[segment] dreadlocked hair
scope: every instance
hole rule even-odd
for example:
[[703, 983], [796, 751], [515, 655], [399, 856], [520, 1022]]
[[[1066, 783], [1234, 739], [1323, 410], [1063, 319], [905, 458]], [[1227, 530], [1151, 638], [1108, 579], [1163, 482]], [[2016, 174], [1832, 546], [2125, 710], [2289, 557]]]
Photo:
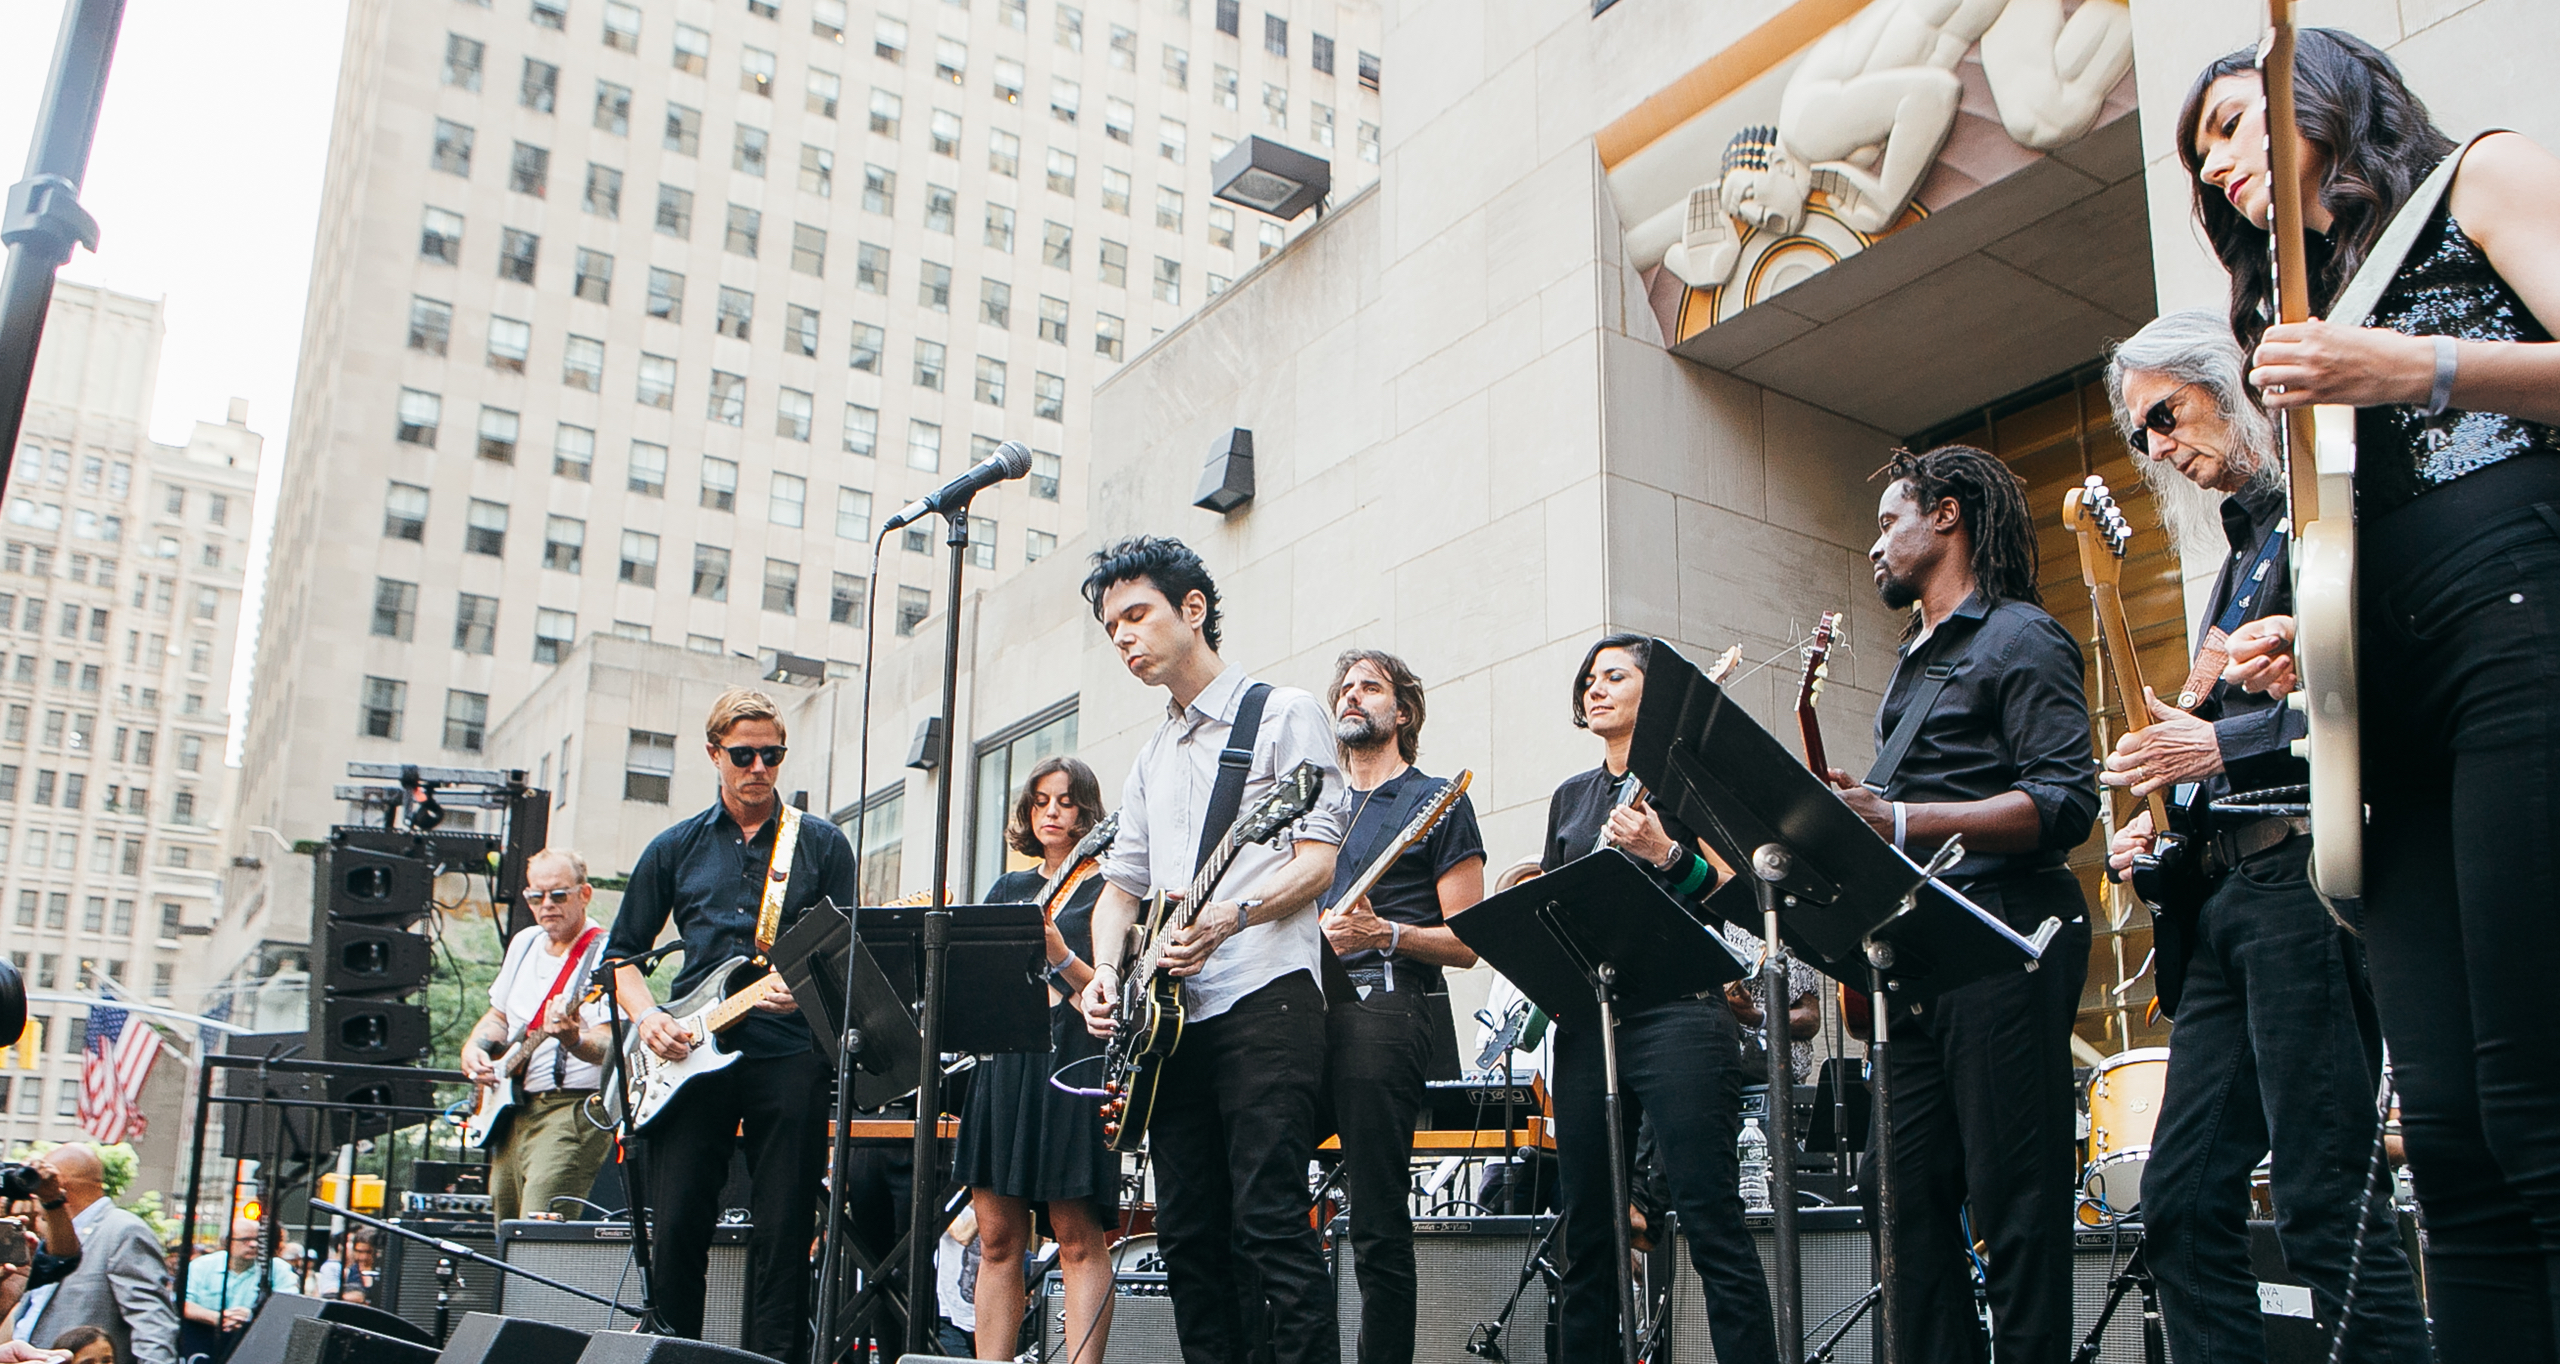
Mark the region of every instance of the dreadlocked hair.
[[1971, 542], [1971, 566], [1978, 590], [1989, 604], [2015, 600], [2040, 607], [2038, 543], [2021, 481], [1998, 457], [1973, 446], [1949, 444], [1918, 454], [1898, 448], [1878, 474], [1891, 482], [1908, 482], [1915, 502], [1925, 510], [1950, 497], [1956, 501]]

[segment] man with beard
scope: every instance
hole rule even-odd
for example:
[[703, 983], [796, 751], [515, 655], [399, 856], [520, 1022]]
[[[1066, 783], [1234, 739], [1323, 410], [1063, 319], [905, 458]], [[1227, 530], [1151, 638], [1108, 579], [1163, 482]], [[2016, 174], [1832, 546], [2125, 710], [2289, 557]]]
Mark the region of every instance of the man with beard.
[[1359, 1364], [1408, 1364], [1413, 1359], [1417, 1286], [1408, 1198], [1411, 1151], [1426, 1080], [1459, 1078], [1455, 1031], [1442, 970], [1471, 967], [1477, 959], [1445, 921], [1483, 898], [1485, 854], [1472, 803], [1463, 793], [1427, 836], [1402, 852], [1364, 895], [1345, 905], [1341, 898], [1421, 806], [1435, 797], [1444, 783], [1413, 766], [1425, 713], [1423, 685], [1401, 660], [1383, 651], [1354, 649], [1341, 654], [1328, 695], [1351, 814], [1325, 903], [1324, 935], [1346, 972], [1327, 1002], [1329, 1085], [1350, 1200], [1351, 1242], [1362, 1301]]
[[[2360, 940], [2331, 918], [2310, 883], [2308, 818], [2215, 812], [2205, 800], [2191, 849], [2207, 881], [2198, 900], [2155, 906], [2157, 1000], [2174, 1021], [2166, 1083], [2140, 1207], [2172, 1354], [2181, 1360], [2262, 1361], [2267, 1357], [2245, 1222], [2252, 1169], [2269, 1155], [2284, 1262], [2310, 1286], [2324, 1327], [2339, 1317], [2349, 1276], [2372, 1125], [2381, 1044]], [[2115, 349], [2107, 376], [2115, 417], [2167, 513], [2205, 511], [2193, 495], [2221, 495], [2217, 521], [2228, 546], [2181, 711], [2145, 694], [2154, 723], [2120, 738], [2100, 780], [2142, 796], [2183, 783], [2203, 783], [2202, 796], [2248, 806], [2275, 803], [2259, 793], [2306, 784], [2309, 771], [2287, 746], [2306, 726], [2281, 700], [2285, 687], [2254, 693], [2221, 677], [2228, 663], [2281, 658], [2291, 634], [2286, 505], [2271, 423], [2246, 393], [2244, 356], [2225, 316], [2196, 309], [2160, 317]], [[2419, 1363], [2429, 1355], [2425, 1322], [2387, 1197], [2372, 1198], [2347, 1360]], [[2121, 875], [2155, 835], [2146, 810], [2115, 835], [2109, 863]]]
[[1870, 560], [1885, 604], [1913, 612], [1898, 664], [1877, 717], [1878, 762], [1861, 783], [1835, 769], [1828, 776], [1843, 798], [1874, 830], [1922, 862], [1957, 835], [1966, 852], [1945, 879], [2023, 935], [2052, 918], [2062, 922], [2034, 971], [2006, 970], [1918, 1005], [1893, 1005], [1890, 1071], [1898, 1224], [1880, 1229], [1898, 1250], [1898, 1357], [1908, 1364], [1954, 1364], [1983, 1357], [1967, 1261], [1971, 1242], [1982, 1244], [1997, 1357], [2004, 1364], [2063, 1364], [2073, 1347], [2071, 1239], [2076, 1159], [2069, 1041], [2091, 946], [2085, 899], [2064, 857], [2089, 834], [2098, 800], [2080, 648], [2038, 602], [2036, 534], [2017, 477], [1990, 453], [1949, 445], [1919, 455], [1900, 450], [1889, 463]]

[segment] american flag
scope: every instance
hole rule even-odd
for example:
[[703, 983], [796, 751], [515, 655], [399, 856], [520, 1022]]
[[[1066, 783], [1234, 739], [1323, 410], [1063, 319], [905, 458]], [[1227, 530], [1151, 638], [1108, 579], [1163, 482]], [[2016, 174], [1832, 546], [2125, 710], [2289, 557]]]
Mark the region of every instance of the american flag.
[[87, 1024], [78, 1115], [83, 1128], [106, 1143], [121, 1142], [144, 1133], [147, 1123], [137, 1101], [162, 1045], [156, 1031], [124, 1009], [98, 1004], [90, 1009]]

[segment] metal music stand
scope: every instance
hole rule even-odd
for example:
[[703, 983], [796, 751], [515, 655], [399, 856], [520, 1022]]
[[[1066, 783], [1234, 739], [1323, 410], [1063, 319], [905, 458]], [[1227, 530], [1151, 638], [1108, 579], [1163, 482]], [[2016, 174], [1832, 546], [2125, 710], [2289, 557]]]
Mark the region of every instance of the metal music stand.
[[1741, 977], [1741, 967], [1719, 937], [1689, 914], [1632, 858], [1610, 847], [1482, 901], [1449, 921], [1455, 934], [1563, 1026], [1597, 1028], [1604, 1058], [1604, 1105], [1609, 1136], [1621, 1346], [1626, 1364], [1637, 1358], [1637, 1334], [1647, 1315], [1636, 1305], [1628, 1216], [1630, 1187], [1614, 1027], [1619, 1011], [1641, 1009], [1722, 986]]
[[[1961, 855], [1960, 841], [1951, 838], [1925, 868], [1877, 836], [1832, 790], [1670, 644], [1655, 639], [1628, 761], [1658, 809], [1698, 832], [1721, 859], [1743, 873], [1709, 897], [1707, 910], [1729, 921], [1761, 928], [1772, 1037], [1786, 1007], [1784, 952], [1791, 947], [1825, 974], [1895, 1003], [1916, 1003], [2007, 968], [2034, 969], [2059, 922], [2050, 920], [2030, 940], [1935, 878]], [[1777, 1286], [1773, 1310], [1784, 1360], [1802, 1358], [1802, 1305], [1791, 1105], [1771, 1103], [1773, 1233]], [[1894, 1364], [1894, 1329], [1900, 1320], [1894, 1273], [1888, 1007], [1879, 1006], [1870, 1047], [1877, 1129], [1879, 1268], [1885, 1364]], [[1792, 1093], [1788, 1052], [1774, 1044], [1770, 1048], [1771, 1094]]]

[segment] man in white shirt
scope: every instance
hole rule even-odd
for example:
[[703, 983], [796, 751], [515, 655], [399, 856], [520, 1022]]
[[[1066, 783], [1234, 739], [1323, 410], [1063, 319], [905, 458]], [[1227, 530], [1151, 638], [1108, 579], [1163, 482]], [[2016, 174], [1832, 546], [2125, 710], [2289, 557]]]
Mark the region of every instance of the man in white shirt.
[[[1255, 843], [1241, 849], [1190, 926], [1169, 934], [1160, 962], [1183, 986], [1185, 1017], [1178, 1049], [1164, 1061], [1149, 1129], [1158, 1196], [1156, 1224], [1184, 1358], [1196, 1364], [1239, 1359], [1267, 1340], [1277, 1364], [1328, 1364], [1340, 1356], [1333, 1293], [1311, 1220], [1307, 1175], [1327, 1045], [1315, 899], [1330, 883], [1344, 822], [1332, 724], [1308, 692], [1256, 683], [1221, 659], [1217, 588], [1196, 554], [1177, 540], [1140, 536], [1099, 550], [1082, 590], [1132, 675], [1169, 693], [1168, 717], [1141, 750], [1122, 793], [1119, 833], [1101, 868], [1108, 884], [1093, 914], [1097, 953], [1108, 958], [1124, 940], [1147, 894], [1185, 889], [1226, 830], [1209, 826], [1213, 794], [1231, 744], [1246, 776], [1234, 810], [1246, 810], [1301, 762], [1314, 763], [1325, 779], [1316, 808], [1292, 828], [1287, 851]], [[1118, 964], [1105, 959], [1079, 1000], [1094, 1033], [1108, 1036], [1121, 982]]]
[[611, 1148], [611, 1134], [589, 1121], [583, 1109], [598, 1089], [607, 1040], [605, 1004], [581, 1004], [604, 946], [605, 929], [587, 917], [593, 891], [582, 856], [555, 847], [536, 854], [527, 865], [524, 899], [537, 922], [514, 936], [490, 991], [491, 1004], [461, 1048], [460, 1068], [485, 1090], [503, 1081], [495, 1062], [519, 1036], [531, 1045], [515, 1077], [517, 1100], [490, 1139], [490, 1190], [497, 1219], [555, 1216], [554, 1199], [585, 1197]]

